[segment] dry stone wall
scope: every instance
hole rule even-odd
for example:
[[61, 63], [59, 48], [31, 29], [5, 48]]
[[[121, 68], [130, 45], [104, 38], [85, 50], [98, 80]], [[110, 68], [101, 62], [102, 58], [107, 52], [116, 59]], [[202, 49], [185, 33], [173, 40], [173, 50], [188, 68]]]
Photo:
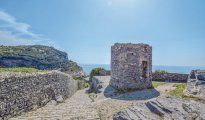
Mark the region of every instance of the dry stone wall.
[[184, 74], [174, 73], [153, 73], [152, 76], [152, 80], [161, 81], [177, 82], [187, 82], [188, 78], [188, 74]]
[[72, 96], [78, 89], [78, 81], [73, 80], [70, 76], [70, 75], [60, 72], [56, 71], [50, 71], [52, 72], [32, 73], [10, 73], [8, 72], [4, 73], [0, 73], [0, 119], [6, 119], [10, 117], [14, 116], [23, 112], [26, 112], [33, 109], [46, 105], [50, 100], [54, 100], [58, 101], [58, 99], [66, 98]]

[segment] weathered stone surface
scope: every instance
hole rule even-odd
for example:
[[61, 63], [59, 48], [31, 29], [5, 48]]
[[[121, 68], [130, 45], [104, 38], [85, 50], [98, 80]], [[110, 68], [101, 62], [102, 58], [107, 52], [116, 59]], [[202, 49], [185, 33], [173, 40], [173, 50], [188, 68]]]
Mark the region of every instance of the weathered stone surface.
[[80, 66], [76, 65], [78, 64], [74, 62], [69, 60], [68, 59], [67, 53], [60, 51], [52, 47], [45, 46], [39, 45], [33, 45], [31, 46], [0, 46], [0, 67], [6, 68], [9, 67], [30, 67], [39, 69], [54, 70], [58, 70], [69, 73], [69, 74], [78, 75], [85, 75], [85, 74]]
[[[187, 86], [184, 92], [184, 95], [187, 96], [194, 96], [205, 100], [205, 71], [197, 70], [193, 70], [195, 71], [192, 71], [187, 82]], [[200, 80], [199, 76], [203, 76], [202, 77]]]
[[149, 120], [157, 120], [161, 119], [166, 120], [191, 120], [195, 119], [200, 120], [204, 120], [205, 118], [204, 112], [205, 110], [205, 104], [199, 102], [193, 101], [185, 101], [179, 98], [171, 97], [167, 97], [163, 98], [159, 98], [131, 107], [128, 108], [115, 114], [114, 116], [114, 120], [140, 120], [144, 119]]
[[187, 82], [188, 78], [188, 74], [184, 74], [174, 73], [152, 73], [152, 80], [163, 81], [178, 82]]
[[151, 87], [152, 73], [152, 47], [146, 44], [121, 44], [117, 43], [111, 47], [111, 78], [110, 85], [116, 88], [125, 89], [140, 89], [149, 88]]
[[72, 80], [72, 77], [69, 75], [61, 72], [55, 71], [50, 71], [50, 72], [28, 73], [12, 73], [10, 72], [0, 73], [0, 117], [6, 118], [9, 117], [29, 111], [35, 108], [37, 108], [46, 105], [49, 101], [53, 100], [62, 101], [62, 97], [63, 98], [71, 97], [78, 89], [78, 81]]
[[[104, 80], [103, 82], [101, 78], [103, 76], [93, 76], [90, 87], [89, 91], [92, 92], [98, 93], [103, 91], [99, 89], [103, 88], [103, 84]], [[109, 76], [108, 75], [108, 77], [109, 77]]]

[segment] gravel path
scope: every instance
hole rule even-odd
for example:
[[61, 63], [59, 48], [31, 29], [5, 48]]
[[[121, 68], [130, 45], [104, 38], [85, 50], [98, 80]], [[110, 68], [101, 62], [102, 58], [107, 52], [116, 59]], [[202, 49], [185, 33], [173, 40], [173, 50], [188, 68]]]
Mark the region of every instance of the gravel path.
[[52, 104], [47, 105], [34, 111], [29, 112], [15, 118], [11, 118], [11, 120], [99, 120], [99, 117], [97, 112], [93, 105], [92, 101], [91, 100], [85, 92], [86, 92], [86, 89], [82, 90], [80, 90], [75, 93], [72, 97], [66, 100], [62, 103], [56, 105]]

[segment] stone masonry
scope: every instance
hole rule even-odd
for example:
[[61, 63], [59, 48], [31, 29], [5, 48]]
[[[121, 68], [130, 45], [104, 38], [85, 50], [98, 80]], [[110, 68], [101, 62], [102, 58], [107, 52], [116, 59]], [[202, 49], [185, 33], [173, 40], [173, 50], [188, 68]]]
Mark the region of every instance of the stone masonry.
[[125, 43], [119, 44], [121, 43], [115, 43], [111, 48], [111, 78], [110, 85], [116, 88], [121, 89], [129, 90], [130, 89], [142, 89], [149, 88], [151, 87], [152, 73], [152, 47], [146, 44], [137, 44]]
[[78, 89], [78, 81], [73, 80], [70, 75], [60, 72], [56, 71], [53, 71], [49, 72], [27, 73], [18, 73], [8, 72], [0, 73], [0, 120], [2, 119], [6, 119], [11, 117], [40, 107], [46, 105], [49, 101], [53, 100], [57, 101], [61, 100], [61, 102], [63, 98], [71, 97]]
[[152, 75], [152, 79], [153, 81], [157, 81], [172, 82], [187, 82], [188, 78], [188, 74], [173, 73], [153, 73]]

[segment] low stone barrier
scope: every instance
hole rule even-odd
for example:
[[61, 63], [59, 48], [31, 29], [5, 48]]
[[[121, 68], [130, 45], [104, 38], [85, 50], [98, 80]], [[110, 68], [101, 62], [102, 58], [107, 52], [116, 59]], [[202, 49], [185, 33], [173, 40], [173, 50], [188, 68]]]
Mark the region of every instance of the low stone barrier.
[[155, 81], [164, 81], [173, 82], [171, 81], [176, 82], [187, 82], [188, 76], [188, 74], [184, 74], [174, 73], [153, 73], [152, 76], [152, 80]]
[[26, 73], [12, 73], [10, 72], [0, 73], [0, 120], [2, 119], [6, 119], [14, 116], [37, 108], [46, 105], [49, 101], [54, 100], [58, 101], [59, 98], [62, 102], [62, 98], [66, 98], [70, 97], [78, 90], [79, 82], [72, 79], [70, 75], [60, 72], [56, 71], [52, 71], [50, 72]]

